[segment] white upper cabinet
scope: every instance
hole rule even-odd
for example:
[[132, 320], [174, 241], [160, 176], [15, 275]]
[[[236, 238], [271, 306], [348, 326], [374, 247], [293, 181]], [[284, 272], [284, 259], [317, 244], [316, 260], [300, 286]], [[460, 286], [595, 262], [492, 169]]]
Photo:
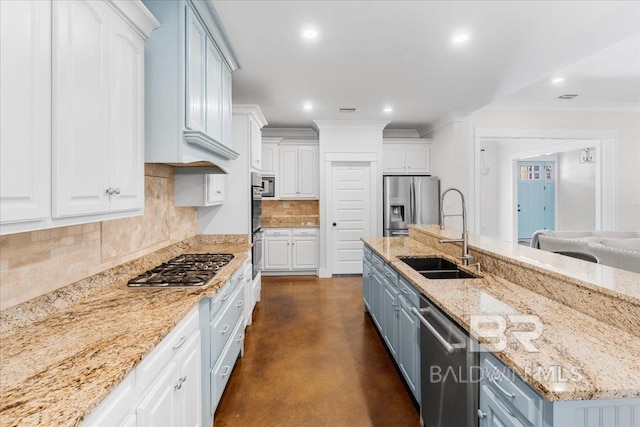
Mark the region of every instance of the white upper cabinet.
[[226, 183], [226, 175], [222, 174], [175, 174], [174, 197], [176, 206], [209, 206], [220, 205], [224, 203], [226, 193], [225, 189]]
[[186, 31], [186, 127], [192, 130], [206, 132], [206, 120], [208, 116], [205, 103], [207, 100], [207, 83], [209, 83], [206, 72], [215, 70], [209, 70], [208, 63], [207, 36], [203, 26], [190, 8], [187, 8]]
[[141, 214], [144, 206], [144, 39], [159, 24], [140, 2], [82, 1], [36, 1], [1, 2], [2, 36], [1, 62], [2, 100], [1, 118], [2, 190], [0, 196], [0, 210], [2, 214], [1, 234], [34, 230]]
[[283, 138], [262, 137], [261, 171], [263, 175], [274, 176], [278, 173], [279, 150], [278, 144]]
[[406, 139], [385, 139], [383, 143], [383, 174], [397, 174], [411, 175], [418, 174], [431, 174], [431, 141], [427, 139], [417, 139], [408, 141]]
[[0, 1], [0, 112], [0, 216], [3, 223], [7, 223], [45, 219], [50, 216], [51, 126], [51, 3], [44, 1]]
[[162, 23], [162, 27], [151, 36], [145, 45], [146, 65], [151, 71], [146, 78], [146, 124], [145, 161], [152, 163], [186, 164], [199, 162], [198, 166], [217, 166], [224, 171], [229, 171], [230, 161], [239, 157], [231, 140], [232, 72], [239, 67], [234, 51], [213, 7], [213, 2], [177, 0], [144, 0], [145, 4]]
[[280, 191], [279, 192], [280, 198], [305, 199], [314, 199], [318, 198], [318, 146], [315, 144], [281, 144], [279, 147], [279, 173], [277, 179]]
[[251, 145], [250, 149], [251, 155], [251, 167], [259, 171], [261, 170], [262, 141], [261, 128], [255, 121], [252, 121], [250, 131]]
[[54, 84], [53, 159], [53, 218], [141, 209], [144, 207], [143, 111], [144, 67], [144, 41], [106, 2], [53, 2], [53, 80]]

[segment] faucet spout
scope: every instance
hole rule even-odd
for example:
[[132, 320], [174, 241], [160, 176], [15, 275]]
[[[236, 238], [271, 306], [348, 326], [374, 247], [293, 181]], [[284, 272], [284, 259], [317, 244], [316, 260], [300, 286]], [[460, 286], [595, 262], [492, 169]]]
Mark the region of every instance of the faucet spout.
[[[464, 196], [460, 190], [456, 188], [448, 188], [442, 193], [440, 203], [440, 226], [441, 230], [445, 230], [445, 218], [453, 216], [462, 216], [463, 227], [461, 239], [440, 240], [439, 243], [462, 243], [462, 254], [461, 258], [463, 265], [467, 266], [473, 258], [468, 252], [468, 237], [466, 213], [466, 205]], [[449, 191], [455, 191], [460, 195], [462, 208], [462, 212], [455, 214], [444, 214], [444, 198]]]

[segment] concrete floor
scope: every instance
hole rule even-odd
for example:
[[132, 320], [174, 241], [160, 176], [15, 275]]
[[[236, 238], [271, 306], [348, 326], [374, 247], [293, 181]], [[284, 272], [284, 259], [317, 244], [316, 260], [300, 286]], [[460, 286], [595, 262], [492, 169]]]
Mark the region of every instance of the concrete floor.
[[361, 277], [345, 277], [326, 279], [308, 276], [288, 277], [262, 277], [262, 300], [257, 305], [252, 324], [246, 329], [245, 356], [238, 360], [214, 418], [215, 427], [228, 426], [420, 426], [419, 413], [391, 358], [387, 352], [369, 316], [363, 309]]

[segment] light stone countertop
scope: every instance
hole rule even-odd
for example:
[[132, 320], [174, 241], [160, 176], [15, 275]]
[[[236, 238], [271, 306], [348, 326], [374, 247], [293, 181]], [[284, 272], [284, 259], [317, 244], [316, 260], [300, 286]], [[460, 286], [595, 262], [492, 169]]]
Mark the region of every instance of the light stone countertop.
[[[389, 263], [407, 280], [465, 329], [469, 332], [472, 316], [485, 315], [537, 315], [543, 324], [542, 335], [533, 341], [539, 352], [527, 352], [522, 345], [510, 346], [516, 341], [508, 331], [526, 329], [521, 325], [509, 322], [507, 334], [510, 345], [494, 354], [548, 400], [577, 400], [640, 397], [640, 337], [606, 323], [495, 275], [483, 272], [482, 278], [470, 279], [428, 280], [397, 258], [403, 256], [439, 256], [458, 262], [452, 256], [407, 237], [389, 238], [368, 238], [363, 241]], [[477, 337], [479, 341], [491, 348], [492, 341]]]
[[[196, 236], [186, 243], [181, 243], [117, 267], [98, 277], [93, 284], [73, 284], [57, 294], [56, 299], [69, 298], [66, 307], [49, 311], [36, 307], [4, 313], [0, 352], [0, 422], [1, 426], [28, 425], [79, 425], [136, 366], [181, 320], [201, 299], [215, 295], [219, 289], [246, 260], [251, 243], [210, 243], [206, 237]], [[181, 253], [234, 253], [234, 259], [216, 274], [212, 282], [206, 288], [126, 288], [127, 280]], [[4, 326], [12, 320], [7, 315], [18, 317], [21, 312], [29, 319], [18, 319], [15, 325]], [[75, 292], [83, 294], [73, 301]]]

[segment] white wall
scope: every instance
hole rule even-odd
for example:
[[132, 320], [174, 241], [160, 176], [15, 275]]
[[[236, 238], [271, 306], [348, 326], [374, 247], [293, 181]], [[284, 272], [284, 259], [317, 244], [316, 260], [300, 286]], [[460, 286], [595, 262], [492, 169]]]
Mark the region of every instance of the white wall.
[[226, 177], [225, 190], [225, 203], [219, 206], [198, 208], [198, 234], [246, 234], [251, 240], [251, 196], [250, 173], [251, 169], [249, 127], [249, 116], [234, 114], [232, 124], [232, 148], [239, 153], [238, 157], [230, 163], [229, 173]]
[[595, 187], [596, 173], [596, 163], [579, 163], [579, 150], [569, 152], [561, 153], [558, 158], [557, 203], [556, 209], [557, 213], [556, 230], [571, 231], [594, 230], [596, 222], [595, 210], [596, 206], [596, 191]]
[[458, 186], [468, 197], [467, 207], [470, 221], [470, 230], [476, 231], [479, 227], [475, 222], [474, 202], [476, 197], [471, 190], [474, 182], [472, 165], [474, 141], [474, 129], [568, 130], [609, 130], [617, 134], [614, 150], [614, 230], [640, 230], [640, 184], [640, 170], [637, 166], [640, 162], [640, 113], [630, 112], [529, 111], [500, 111], [487, 109], [474, 112], [459, 122], [454, 122], [439, 129], [420, 136], [432, 138], [433, 142], [432, 152], [434, 175], [438, 175], [441, 179], [443, 189], [450, 185]]
[[326, 180], [328, 169], [332, 165], [327, 160], [328, 155], [352, 159], [358, 153], [374, 153], [377, 160], [370, 165], [376, 169], [376, 182], [372, 184], [375, 189], [376, 196], [373, 201], [372, 206], [374, 230], [371, 237], [382, 236], [382, 181], [383, 129], [388, 122], [368, 121], [317, 121], [316, 122], [319, 129], [319, 180], [320, 186], [319, 190], [320, 208], [320, 263], [319, 274], [322, 278], [332, 275], [327, 260], [327, 251], [332, 249], [328, 245], [332, 219], [326, 202], [331, 196], [328, 192]]

